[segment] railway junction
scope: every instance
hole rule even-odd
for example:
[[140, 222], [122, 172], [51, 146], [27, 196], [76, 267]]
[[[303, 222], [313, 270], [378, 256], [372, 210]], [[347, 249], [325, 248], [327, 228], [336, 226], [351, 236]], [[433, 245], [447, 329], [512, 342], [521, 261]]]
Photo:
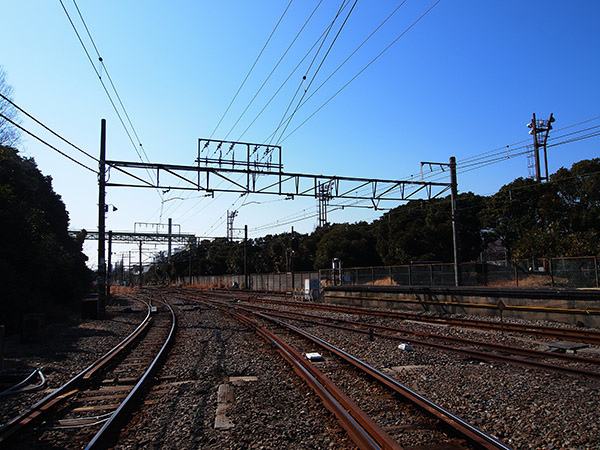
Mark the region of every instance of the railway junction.
[[74, 320], [65, 326], [46, 328], [41, 345], [7, 342], [4, 367], [33, 374], [27, 382], [5, 389], [2, 396], [0, 448], [220, 449], [225, 448], [400, 448], [420, 449], [497, 448], [506, 449], [599, 448], [600, 330], [561, 323], [506, 317], [501, 324], [495, 317], [392, 309], [293, 300], [287, 295], [184, 286], [117, 289], [102, 321]]

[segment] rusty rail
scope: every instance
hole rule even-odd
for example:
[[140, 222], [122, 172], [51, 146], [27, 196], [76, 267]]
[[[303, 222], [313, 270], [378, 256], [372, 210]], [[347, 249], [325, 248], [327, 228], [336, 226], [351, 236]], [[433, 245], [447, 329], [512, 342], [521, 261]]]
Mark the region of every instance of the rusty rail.
[[274, 345], [282, 356], [291, 364], [293, 368], [321, 398], [325, 405], [338, 419], [342, 427], [346, 430], [353, 441], [362, 449], [402, 449], [399, 445], [378, 425], [357, 406], [352, 400], [343, 393], [323, 374], [310, 363], [298, 352], [270, 331], [262, 327], [246, 316], [226, 309], [220, 306], [221, 310], [231, 315], [238, 320], [253, 329], [263, 338]]
[[[443, 351], [466, 355], [483, 360], [500, 362], [527, 367], [539, 368], [550, 371], [595, 379], [600, 379], [600, 372], [581, 368], [548, 363], [544, 361], [520, 358], [503, 353], [510, 353], [527, 357], [563, 359], [572, 362], [600, 365], [599, 359], [556, 353], [549, 353], [541, 350], [529, 349], [521, 349], [504, 345], [471, 340], [462, 338], [434, 334], [374, 324], [370, 324], [340, 319], [332, 319], [347, 325], [341, 325], [324, 322], [317, 319], [323, 319], [323, 317], [311, 314], [292, 312], [283, 313], [278, 311], [269, 310], [268, 314], [278, 317], [310, 322], [310, 323], [362, 334], [369, 334], [371, 328], [388, 332], [410, 334], [424, 338], [434, 339], [489, 348], [501, 352], [497, 353], [482, 352], [472, 349], [457, 347], [406, 337], [401, 338], [405, 342], [426, 347], [435, 348]], [[380, 336], [390, 338], [396, 336], [375, 333]]]
[[489, 449], [487, 450], [498, 449], [510, 450], [510, 448], [501, 442], [490, 436], [417, 393], [362, 361], [325, 341], [297, 327], [262, 313], [256, 315], [275, 322], [305, 337], [315, 343], [332, 352], [400, 395], [431, 416], [439, 420], [478, 448]]

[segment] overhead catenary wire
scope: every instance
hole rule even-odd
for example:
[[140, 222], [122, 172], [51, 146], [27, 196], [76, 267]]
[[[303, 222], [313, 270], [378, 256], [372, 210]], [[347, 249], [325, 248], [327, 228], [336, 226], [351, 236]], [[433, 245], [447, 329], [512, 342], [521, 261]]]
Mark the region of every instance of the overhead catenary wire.
[[329, 46], [316, 70], [292, 113], [286, 118], [287, 113], [294, 102], [296, 97], [306, 80], [311, 69], [336, 22], [345, 8], [349, 4], [349, 0], [343, 0], [338, 11], [329, 26], [314, 56], [288, 106], [277, 128], [271, 137], [269, 143], [271, 143], [281, 127], [284, 126], [279, 138], [275, 143], [278, 144], [298, 109], [298, 108], [315, 78], [318, 74], [340, 34], [356, 5], [358, 0], [356, 0]]
[[[331, 96], [318, 108], [293, 130], [284, 137], [279, 140], [279, 145], [283, 143], [318, 113], [322, 109], [344, 90], [363, 73], [396, 43], [441, 2], [441, 0], [438, 0], [409, 26], [385, 48], [366, 65], [344, 85]], [[309, 100], [307, 99], [304, 104]], [[304, 105], [300, 105], [301, 108]]]
[[[248, 104], [239, 116], [238, 118], [227, 134], [225, 135], [224, 140], [227, 140], [230, 135], [235, 128], [251, 106], [281, 63], [285, 57], [291, 49], [314, 15], [318, 9], [321, 5], [323, 0], [320, 0], [316, 6], [312, 11], [285, 51], [280, 58], [254, 95]], [[241, 136], [238, 140], [241, 140]]]
[[132, 130], [136, 138], [140, 148], [146, 159], [149, 162], [148, 156], [141, 142], [136, 130], [124, 105], [114, 83], [102, 58], [93, 38], [85, 20], [75, 0], [73, 0], [74, 5], [83, 24], [90, 40], [96, 52], [98, 59], [102, 66], [108, 78], [112, 88]]
[[246, 83], [251, 74], [261, 57], [272, 38], [286, 14], [294, 0], [290, 0], [287, 6], [269, 36], [248, 72], [229, 104], [225, 111], [218, 122], [210, 136], [210, 140], [214, 135], [232, 106], [240, 92]]
[[[130, 132], [109, 91], [93, 61], [91, 56], [69, 13], [62, 0], [59, 1], [77, 37], [89, 61], [101, 84], [118, 118], [132, 145], [134, 150], [142, 162], [144, 161], [142, 154], [138, 151]], [[102, 59], [98, 52], [98, 57], [104, 68], [106, 68], [102, 61]], [[146, 171], [150, 179], [153, 179], [151, 174], [147, 169]], [[162, 200], [162, 194], [159, 189], [156, 190]], [[97, 48], [94, 43], [94, 47], [97, 52]], [[85, 24], [86, 30], [90, 31]], [[117, 91], [114, 92], [118, 95]], [[83, 18], [80, 12], [80, 16]]]

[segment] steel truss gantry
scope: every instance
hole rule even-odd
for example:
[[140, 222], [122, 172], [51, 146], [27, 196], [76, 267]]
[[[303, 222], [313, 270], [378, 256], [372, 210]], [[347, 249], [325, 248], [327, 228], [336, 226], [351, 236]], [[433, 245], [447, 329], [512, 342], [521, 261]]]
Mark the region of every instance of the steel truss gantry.
[[[456, 211], [456, 164], [454, 156], [449, 160], [452, 176], [451, 182], [440, 182], [382, 179], [287, 172], [283, 170], [281, 146], [199, 138], [195, 165], [106, 160], [106, 122], [102, 118], [99, 169], [99, 212], [98, 284], [100, 300], [105, 296], [105, 252], [104, 248], [105, 234], [105, 191], [107, 187], [149, 188], [166, 191], [172, 190], [204, 192], [208, 196], [214, 196], [215, 192], [237, 193], [241, 195], [254, 194], [267, 194], [284, 196], [290, 199], [297, 197], [312, 197], [318, 200], [321, 207], [319, 221], [326, 222], [326, 207], [331, 198], [361, 201], [370, 201], [374, 209], [378, 209], [381, 201], [403, 202], [415, 198], [416, 194], [422, 192], [428, 200], [438, 197], [451, 190], [455, 234], [459, 233]], [[235, 159], [236, 152], [245, 155], [240, 159]], [[457, 274], [456, 284], [461, 283]]]
[[[109, 234], [113, 242], [120, 242], [124, 243], [137, 244], [141, 242], [146, 243], [151, 243], [168, 244], [169, 242], [181, 244], [196, 243], [196, 236], [192, 234], [175, 234], [128, 232], [109, 231], [105, 233], [105, 239], [109, 239]], [[85, 240], [99, 240], [99, 235], [97, 231], [86, 231]], [[68, 233], [73, 237], [77, 236], [81, 231], [71, 230]]]
[[[389, 201], [398, 202], [411, 200], [418, 192], [424, 192], [427, 199], [435, 198], [450, 190], [450, 183], [383, 179], [285, 172], [281, 160], [281, 147], [241, 142], [199, 139], [198, 144], [198, 155], [195, 165], [183, 165], [159, 163], [105, 160], [108, 169], [117, 169], [112, 174], [112, 179], [118, 178], [123, 181], [106, 181], [106, 187], [130, 187], [169, 190], [201, 191], [211, 196], [215, 193], [223, 192], [243, 194], [267, 194], [285, 196], [291, 199], [295, 197], [305, 197], [322, 198], [325, 185], [330, 198], [371, 201], [373, 208], [377, 209], [381, 201]], [[235, 159], [235, 150], [238, 146], [242, 148], [246, 159]], [[277, 160], [272, 162], [273, 155], [277, 155]]]

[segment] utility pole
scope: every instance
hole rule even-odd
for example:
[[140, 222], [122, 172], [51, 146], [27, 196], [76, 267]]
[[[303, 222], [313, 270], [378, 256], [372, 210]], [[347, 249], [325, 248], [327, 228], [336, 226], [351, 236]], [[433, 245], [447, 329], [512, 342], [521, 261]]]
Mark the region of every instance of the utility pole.
[[244, 227], [244, 261], [243, 265], [244, 273], [244, 289], [249, 289], [248, 282], [247, 258], [247, 249], [248, 231], [248, 227], [246, 224]]
[[172, 240], [171, 236], [172, 234], [172, 218], [169, 218], [168, 221], [168, 262], [172, 261], [171, 260], [172, 250]]
[[106, 120], [102, 118], [101, 123], [100, 151], [98, 181], [99, 185], [98, 218], [98, 230], [99, 234], [98, 249], [98, 268], [97, 281], [98, 293], [97, 316], [99, 318], [103, 316], [105, 307], [105, 280], [106, 276], [105, 253], [105, 213], [106, 208], [105, 201], [106, 181], [105, 177], [106, 145]]
[[439, 166], [443, 171], [445, 166], [450, 168], [451, 211], [453, 239], [454, 267], [454, 272], [455, 286], [460, 286], [462, 283], [462, 275], [460, 266], [461, 260], [460, 226], [458, 207], [457, 201], [458, 195], [457, 183], [456, 158], [453, 156], [449, 158], [449, 163], [421, 162], [421, 177], [423, 180], [423, 166]]
[[193, 240], [191, 239], [187, 242], [189, 242], [189, 263], [188, 270], [189, 278], [189, 282], [188, 284], [192, 285], [192, 253], [195, 247], [195, 239]]
[[294, 271], [293, 259], [295, 255], [294, 244], [294, 228], [292, 225], [291, 230], [291, 237], [290, 256], [289, 267], [291, 274], [291, 286], [292, 292], [293, 292], [295, 288]]
[[460, 286], [462, 283], [462, 274], [460, 266], [461, 260], [460, 226], [458, 207], [457, 200], [458, 195], [457, 184], [456, 163], [456, 159], [453, 155], [449, 161], [450, 171], [451, 193], [451, 206], [453, 240], [454, 260], [455, 286]]
[[139, 280], [139, 286], [142, 287], [143, 283], [143, 279], [142, 252], [142, 242], [140, 239], [139, 246], [139, 273], [140, 271]]
[[[534, 149], [533, 149], [535, 161], [535, 179], [539, 184], [543, 177], [547, 183], [549, 179], [547, 153], [547, 141], [549, 132], [552, 128], [551, 124], [555, 121], [552, 112], [548, 120], [536, 120], [536, 116], [533, 112], [533, 118], [531, 122], [526, 125], [532, 129], [528, 132], [533, 136]], [[541, 169], [540, 148], [543, 148], [544, 158], [544, 164], [545, 174], [542, 178]]]
[[108, 231], [108, 261], [107, 268], [108, 272], [107, 279], [106, 294], [109, 299], [111, 294], [110, 290], [112, 281], [112, 231]]

